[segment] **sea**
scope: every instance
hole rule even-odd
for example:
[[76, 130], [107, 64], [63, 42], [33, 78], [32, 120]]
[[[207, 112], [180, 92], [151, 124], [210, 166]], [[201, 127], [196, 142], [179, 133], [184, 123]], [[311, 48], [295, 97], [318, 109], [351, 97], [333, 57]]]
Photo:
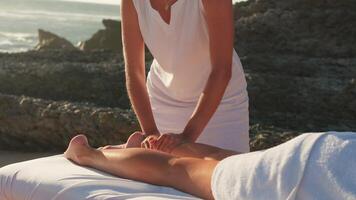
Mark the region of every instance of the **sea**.
[[81, 41], [89, 39], [94, 33], [103, 27], [102, 22], [103, 19], [120, 19], [120, 8], [118, 4], [111, 4], [106, 0], [105, 4], [94, 1], [66, 0], [0, 0], [0, 52], [20, 52], [32, 49], [38, 42], [38, 29], [43, 29], [54, 33], [69, 40], [74, 44], [76, 44]]
[[[34, 48], [38, 42], [38, 29], [42, 29], [49, 31], [67, 39], [75, 45], [79, 42], [89, 39], [94, 33], [103, 27], [102, 22], [103, 19], [120, 19], [120, 0], [0, 0], [0, 52], [20, 52], [29, 50]], [[234, 3], [240, 1], [247, 1], [245, 0], [233, 0]]]

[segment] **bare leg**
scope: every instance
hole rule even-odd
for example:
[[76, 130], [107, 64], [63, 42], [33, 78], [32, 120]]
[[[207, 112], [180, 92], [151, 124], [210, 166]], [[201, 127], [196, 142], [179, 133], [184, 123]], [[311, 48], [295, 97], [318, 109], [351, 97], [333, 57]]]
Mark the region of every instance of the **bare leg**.
[[215, 147], [208, 145], [196, 143], [184, 143], [174, 149], [171, 153], [172, 154], [178, 157], [191, 157], [203, 159], [208, 160], [217, 160], [219, 161], [227, 157], [238, 154], [240, 153], [234, 151], [222, 149], [217, 147]]
[[100, 151], [90, 147], [85, 136], [79, 135], [72, 139], [65, 154], [67, 158], [79, 164], [95, 168], [122, 177], [158, 185], [169, 186], [205, 199], [213, 199], [210, 184], [213, 171], [218, 162], [214, 160], [205, 160], [194, 158], [179, 158], [172, 155], [151, 150], [137, 148], [104, 150]]
[[138, 132], [138, 131], [130, 135], [126, 143], [118, 145], [109, 145], [102, 147], [98, 148], [99, 150], [116, 149], [132, 148], [139, 147], [141, 146], [141, 142], [145, 139], [145, 137], [142, 132]]
[[[171, 153], [170, 151], [171, 154], [176, 156], [179, 157], [190, 157], [199, 158], [207, 160], [221, 160], [227, 157], [234, 155], [239, 154], [238, 152], [222, 149], [217, 147], [215, 147], [208, 145], [196, 143], [184, 143], [175, 148]], [[145, 137], [142, 132], [135, 132], [128, 138], [127, 143], [119, 145], [109, 145], [98, 149], [101, 150], [117, 149], [132, 148], [137, 148], [141, 147], [141, 143], [145, 138]]]

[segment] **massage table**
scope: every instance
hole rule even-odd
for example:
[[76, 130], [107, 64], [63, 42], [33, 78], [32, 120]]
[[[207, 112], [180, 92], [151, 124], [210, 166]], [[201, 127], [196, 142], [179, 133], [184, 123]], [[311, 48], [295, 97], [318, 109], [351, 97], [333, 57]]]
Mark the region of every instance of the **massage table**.
[[93, 169], [76, 165], [60, 155], [48, 157], [17, 163], [0, 168], [0, 200], [83, 200], [87, 199], [94, 200], [121, 200], [125, 199], [136, 200], [195, 200], [199, 198], [187, 194], [168, 187], [157, 186], [131, 180], [116, 177], [112, 175]]
[[[356, 133], [350, 132], [326, 132], [303, 134], [289, 141], [275, 147], [266, 150], [231, 156], [219, 162], [214, 171], [211, 184], [214, 197], [218, 200], [344, 200], [356, 200]], [[57, 155], [10, 165], [0, 169], [0, 200], [83, 200], [87, 199], [98, 200], [130, 199], [139, 200], [165, 200], [169, 199], [178, 200], [189, 200], [197, 198], [185, 193], [166, 187], [157, 186], [120, 178], [89, 168], [78, 166], [67, 160], [61, 155]]]

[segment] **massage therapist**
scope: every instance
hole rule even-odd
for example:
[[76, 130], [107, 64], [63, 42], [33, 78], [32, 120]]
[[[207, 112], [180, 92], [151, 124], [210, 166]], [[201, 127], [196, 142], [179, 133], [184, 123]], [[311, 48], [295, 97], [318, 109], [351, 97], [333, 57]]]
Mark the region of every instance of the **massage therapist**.
[[[203, 143], [240, 152], [249, 152], [249, 124], [248, 97], [243, 69], [239, 58], [233, 47], [234, 28], [233, 19], [233, 8], [231, 0], [122, 0], [121, 8], [122, 22], [122, 34], [124, 50], [127, 88], [130, 100], [146, 139], [142, 142], [143, 146], [168, 152], [179, 144], [185, 141]], [[145, 44], [154, 57], [146, 80], [145, 71]]]

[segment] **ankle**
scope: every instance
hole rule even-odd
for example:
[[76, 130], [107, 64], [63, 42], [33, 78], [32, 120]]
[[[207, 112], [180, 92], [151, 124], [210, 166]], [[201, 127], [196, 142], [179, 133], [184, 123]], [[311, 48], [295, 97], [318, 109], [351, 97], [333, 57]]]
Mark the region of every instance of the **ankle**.
[[93, 154], [97, 153], [94, 151], [98, 151], [100, 150], [89, 149], [85, 149], [85, 150], [81, 152], [76, 154], [76, 162], [80, 165], [86, 166], [90, 166], [93, 160], [94, 160], [93, 158]]

